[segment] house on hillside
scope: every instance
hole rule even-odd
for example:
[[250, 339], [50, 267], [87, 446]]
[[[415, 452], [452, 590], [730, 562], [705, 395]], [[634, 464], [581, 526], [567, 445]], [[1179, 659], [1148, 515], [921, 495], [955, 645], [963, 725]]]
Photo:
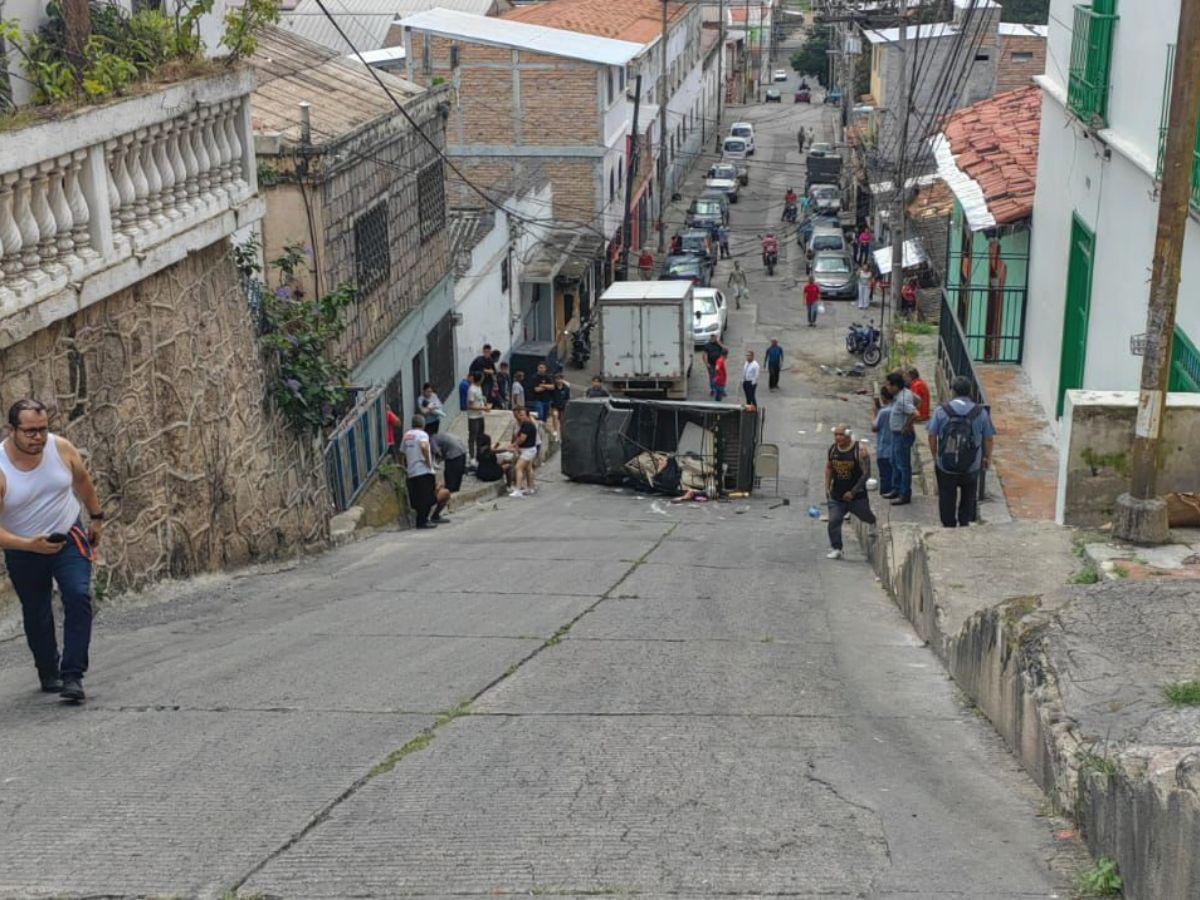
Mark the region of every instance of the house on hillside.
[[953, 196], [948, 233], [942, 316], [952, 315], [959, 324], [972, 360], [983, 362], [1021, 363], [1024, 344], [1033, 204], [1042, 102], [1040, 88], [1033, 84], [958, 110], [946, 120], [942, 132], [931, 141], [938, 174]]
[[[1028, 309], [1023, 365], [1044, 408], [1062, 415], [1065, 392], [1073, 388], [1136, 390], [1142, 365], [1130, 342], [1144, 332], [1158, 209], [1157, 191], [1180, 6], [1178, 0], [1148, 0], [1144, 3], [1098, 0], [1082, 4], [1051, 0], [1049, 57], [1058, 62], [1037, 79], [1044, 96], [1033, 225], [1039, 239], [1030, 263], [1030, 292], [1035, 301]], [[1200, 169], [1200, 138], [1197, 134], [1197, 156], [1192, 169], [1192, 206], [1185, 233], [1170, 385], [1176, 391], [1200, 391]]]
[[362, 64], [344, 59], [339, 52], [278, 28], [267, 29], [251, 62], [258, 74], [258, 85], [250, 97], [255, 145], [267, 210], [260, 227], [265, 258], [269, 261], [280, 256], [287, 245], [299, 245], [311, 253], [311, 270], [298, 274], [302, 289], [317, 297], [344, 283], [355, 283], [359, 296], [345, 314], [348, 326], [332, 351], [348, 364], [356, 385], [384, 387], [388, 403], [408, 417], [425, 380], [433, 382], [441, 395], [450, 393], [457, 381], [452, 320], [454, 285], [448, 241], [444, 165], [440, 153], [445, 145], [444, 110], [448, 102], [448, 87], [421, 87], [385, 72], [378, 75], [424, 135], [418, 133]]

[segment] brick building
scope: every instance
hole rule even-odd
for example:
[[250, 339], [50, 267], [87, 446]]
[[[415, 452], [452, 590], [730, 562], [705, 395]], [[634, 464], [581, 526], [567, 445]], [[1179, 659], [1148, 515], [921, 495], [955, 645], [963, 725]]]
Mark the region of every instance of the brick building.
[[1046, 40], [1048, 29], [1046, 25], [1038, 25], [1002, 22], [999, 26], [1000, 54], [997, 70], [995, 93], [1001, 93], [1029, 86], [1035, 78], [1046, 71]]
[[[251, 63], [259, 70], [259, 83], [251, 98], [253, 128], [267, 210], [261, 226], [265, 259], [279, 258], [285, 245], [300, 244], [312, 255], [311, 272], [301, 274], [302, 289], [323, 294], [346, 282], [356, 283], [360, 295], [348, 314], [349, 326], [334, 350], [349, 364], [356, 384], [386, 386], [390, 402], [410, 414], [423, 381], [433, 381], [443, 395], [454, 387], [456, 368], [452, 323], [453, 284], [447, 232], [444, 164], [438, 152], [445, 145], [444, 110], [448, 100], [446, 87], [423, 88], [384, 72], [378, 74], [435, 147], [418, 135], [362, 65], [342, 58], [338, 52], [276, 28], [267, 30]], [[308, 134], [303, 126], [301, 104], [307, 104]]]

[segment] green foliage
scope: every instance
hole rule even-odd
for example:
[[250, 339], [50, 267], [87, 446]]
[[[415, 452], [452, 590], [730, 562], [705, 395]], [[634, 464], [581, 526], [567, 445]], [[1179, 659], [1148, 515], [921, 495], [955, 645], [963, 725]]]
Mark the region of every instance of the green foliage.
[[280, 9], [278, 0], [246, 0], [241, 7], [228, 7], [225, 18], [225, 32], [221, 44], [231, 50], [228, 59], [232, 62], [254, 53], [257, 48], [257, 36], [265, 26], [277, 23], [280, 17]]
[[85, 63], [81, 85], [87, 98], [101, 98], [122, 94], [139, 75], [138, 67], [128, 59], [111, 51], [111, 44], [104, 38], [94, 34], [87, 42], [84, 49]]
[[809, 31], [801, 50], [792, 55], [790, 62], [791, 67], [801, 75], [811, 77], [824, 86], [827, 78], [829, 41], [827, 29], [819, 27]]
[[1166, 698], [1173, 706], [1179, 707], [1200, 706], [1200, 680], [1185, 681], [1170, 683], [1163, 687], [1163, 691]]
[[25, 34], [15, 20], [0, 21], [0, 39], [17, 54], [26, 77], [32, 87], [34, 102], [38, 105], [64, 103], [77, 95], [76, 73], [64, 53], [56, 53], [52, 44], [40, 34]]
[[347, 401], [346, 383], [349, 375], [348, 367], [330, 354], [330, 348], [346, 328], [343, 313], [356, 297], [356, 290], [351, 284], [343, 284], [319, 299], [306, 297], [299, 278], [308, 270], [308, 257], [303, 247], [294, 244], [285, 246], [283, 255], [270, 263], [269, 268], [275, 275], [275, 286], [258, 282], [257, 245], [250, 243], [234, 249], [234, 261], [245, 279], [259, 284], [261, 345], [275, 354], [277, 369], [272, 389], [273, 399], [297, 431], [306, 432], [331, 426]]
[[1069, 582], [1073, 584], [1088, 585], [1097, 583], [1100, 579], [1099, 574], [1095, 568], [1089, 566], [1080, 570]]
[[1118, 871], [1117, 862], [1106, 856], [1101, 856], [1094, 867], [1083, 872], [1078, 876], [1076, 886], [1080, 896], [1091, 897], [1119, 896], [1123, 889], [1123, 880]]
[[900, 322], [897, 326], [898, 331], [908, 334], [926, 336], [932, 335], [937, 333], [937, 326], [930, 323], [907, 320]]
[[200, 35], [200, 18], [212, 10], [215, 0], [180, 0], [175, 9], [174, 16], [173, 55], [182, 60], [193, 60], [202, 55], [205, 46]]
[[1042, 24], [1047, 24], [1049, 12], [1049, 0], [1000, 0], [1002, 10], [1001, 17], [1002, 21]]

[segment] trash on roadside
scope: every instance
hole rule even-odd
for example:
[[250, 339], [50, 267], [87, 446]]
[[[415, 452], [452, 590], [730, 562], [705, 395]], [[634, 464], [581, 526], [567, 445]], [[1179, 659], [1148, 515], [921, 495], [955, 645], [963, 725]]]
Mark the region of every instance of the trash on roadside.
[[811, 505], [808, 510], [808, 515], [812, 518], [819, 518], [821, 514], [819, 507], [815, 505]]

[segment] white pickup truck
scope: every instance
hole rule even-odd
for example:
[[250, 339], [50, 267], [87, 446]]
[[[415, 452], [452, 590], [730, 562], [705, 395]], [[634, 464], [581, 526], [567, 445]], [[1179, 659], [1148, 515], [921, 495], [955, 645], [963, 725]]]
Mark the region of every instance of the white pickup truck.
[[694, 355], [692, 329], [693, 315], [693, 288], [690, 281], [681, 280], [614, 282], [599, 299], [600, 367], [602, 379], [615, 390], [630, 396], [657, 395], [676, 400], [686, 399], [688, 380]]

